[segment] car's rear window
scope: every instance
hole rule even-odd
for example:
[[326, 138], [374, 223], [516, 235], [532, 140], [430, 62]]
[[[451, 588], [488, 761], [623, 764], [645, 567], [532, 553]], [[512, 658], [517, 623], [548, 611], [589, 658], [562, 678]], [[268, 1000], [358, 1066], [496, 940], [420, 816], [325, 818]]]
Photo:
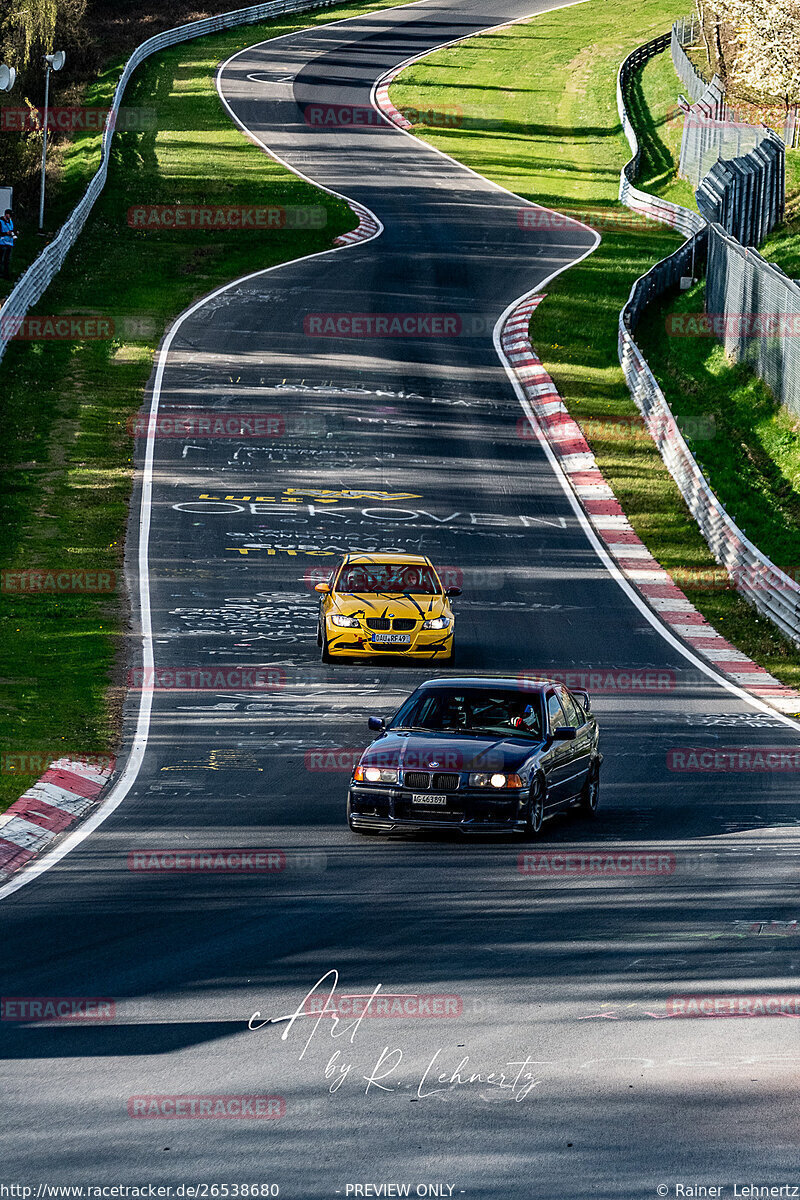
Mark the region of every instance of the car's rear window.
[[459, 689], [438, 688], [424, 691], [409, 698], [389, 726], [393, 729], [404, 728], [470, 734], [486, 734], [500, 736], [532, 736], [540, 739], [542, 732], [542, 720], [538, 695], [510, 690], [475, 688]]
[[336, 592], [348, 594], [381, 593], [440, 594], [441, 589], [431, 568], [425, 564], [366, 563], [368, 564], [350, 564], [344, 567], [335, 586]]

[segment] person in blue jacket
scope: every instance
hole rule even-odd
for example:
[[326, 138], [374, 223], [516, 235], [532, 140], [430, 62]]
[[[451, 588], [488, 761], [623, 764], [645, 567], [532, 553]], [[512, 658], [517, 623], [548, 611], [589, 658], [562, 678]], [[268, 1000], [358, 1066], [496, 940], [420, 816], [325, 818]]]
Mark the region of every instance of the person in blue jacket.
[[0, 219], [0, 274], [6, 279], [11, 279], [10, 271], [12, 250], [16, 234], [11, 210], [7, 209]]

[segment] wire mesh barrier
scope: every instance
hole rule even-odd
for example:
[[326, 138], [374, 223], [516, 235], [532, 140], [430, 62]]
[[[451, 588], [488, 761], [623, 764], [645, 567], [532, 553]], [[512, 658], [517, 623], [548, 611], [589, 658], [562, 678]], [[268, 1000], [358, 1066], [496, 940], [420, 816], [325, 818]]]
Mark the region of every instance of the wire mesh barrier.
[[763, 124], [756, 125], [743, 121], [726, 102], [724, 84], [717, 75], [697, 94], [698, 74], [685, 53], [684, 46], [696, 33], [695, 23], [684, 20], [673, 25], [671, 42], [673, 61], [694, 102], [686, 109], [680, 155], [679, 175], [689, 180], [697, 191], [698, 209], [708, 221], [720, 223], [746, 245], [758, 244], [783, 218], [785, 202], [785, 144], [776, 132]]
[[748, 363], [759, 377], [767, 383], [780, 403], [800, 417], [800, 282], [792, 280], [777, 266], [764, 260], [756, 250], [744, 247], [717, 224], [711, 226], [706, 285], [706, 310], [713, 322], [713, 331], [724, 346], [727, 355], [735, 360]]
[[698, 208], [709, 223], [718, 223], [744, 245], [758, 246], [783, 219], [785, 208], [785, 146], [777, 135], [768, 129], [768, 136], [745, 156], [715, 163], [708, 174], [701, 182], [696, 193]]
[[720, 157], [733, 158], [746, 153], [757, 145], [759, 140], [757, 127], [737, 122], [736, 115], [726, 102], [724, 85], [718, 76], [714, 75], [713, 79], [706, 85], [700, 97], [684, 111], [684, 124], [680, 154], [679, 175], [687, 179], [696, 187]]
[[792, 149], [800, 145], [800, 107], [796, 105], [789, 108], [784, 125], [782, 138], [787, 149]]
[[[620, 199], [640, 211], [645, 204], [662, 214], [658, 219], [691, 236], [677, 251], [657, 264], [633, 285], [630, 297], [619, 318], [619, 358], [629, 390], [668, 469], [717, 562], [727, 569], [734, 587], [793, 641], [800, 644], [800, 585], [763, 555], [738, 527], [714, 493], [687, 444], [662, 391], [633, 337], [644, 310], [654, 301], [676, 287], [685, 274], [693, 277], [705, 262], [711, 285], [707, 307], [730, 318], [732, 297], [725, 284], [734, 267], [726, 261], [727, 254], [740, 256], [751, 265], [752, 276], [742, 270], [742, 284], [738, 293], [741, 312], [758, 297], [761, 280], [759, 264], [776, 272], [787, 286], [795, 289], [800, 302], [800, 287], [761, 259], [754, 250], [746, 250], [718, 226], [710, 230], [702, 216], [651, 197], [633, 187], [640, 156], [638, 140], [626, 106], [626, 87], [635, 61], [637, 67], [654, 53], [658, 39], [630, 55], [619, 70], [617, 95], [620, 119], [634, 156], [621, 173]], [[800, 364], [795, 341], [790, 347], [795, 378]], [[778, 370], [783, 360], [777, 355], [772, 363]], [[769, 338], [764, 353], [768, 356]], [[800, 314], [797, 319], [800, 334]]]
[[228, 29], [291, 13], [334, 6], [345, 0], [270, 0], [264, 3], [178, 26], [153, 37], [139, 45], [128, 60], [118, 82], [103, 134], [100, 166], [90, 182], [85, 193], [57, 234], [21, 277], [8, 296], [0, 312], [0, 360], [31, 307], [36, 304], [61, 268], [68, 253], [80, 234], [106, 182], [112, 141], [121, 102], [130, 78], [141, 63], [152, 55], [166, 48], [209, 34], [222, 32]]
[[699, 100], [706, 88], [707, 82], [697, 70], [686, 52], [686, 47], [691, 47], [696, 41], [700, 32], [699, 19], [695, 16], [682, 18], [675, 22], [670, 35], [671, 53], [674, 67], [686, 90], [687, 95], [692, 102]]

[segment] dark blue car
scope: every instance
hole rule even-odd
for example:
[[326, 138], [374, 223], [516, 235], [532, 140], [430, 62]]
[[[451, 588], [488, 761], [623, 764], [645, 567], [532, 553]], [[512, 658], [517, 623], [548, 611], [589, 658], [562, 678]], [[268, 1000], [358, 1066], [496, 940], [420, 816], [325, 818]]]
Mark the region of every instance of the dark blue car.
[[586, 816], [593, 816], [598, 808], [600, 763], [598, 727], [586, 692], [572, 692], [556, 681], [527, 682], [508, 678], [490, 679], [477, 677], [431, 680], [418, 687], [391, 720], [371, 716], [368, 726], [380, 734], [364, 753], [353, 773], [348, 796], [348, 823], [357, 832], [438, 829], [484, 832], [512, 831], [532, 838], [538, 835], [544, 821], [566, 807], [577, 806]]

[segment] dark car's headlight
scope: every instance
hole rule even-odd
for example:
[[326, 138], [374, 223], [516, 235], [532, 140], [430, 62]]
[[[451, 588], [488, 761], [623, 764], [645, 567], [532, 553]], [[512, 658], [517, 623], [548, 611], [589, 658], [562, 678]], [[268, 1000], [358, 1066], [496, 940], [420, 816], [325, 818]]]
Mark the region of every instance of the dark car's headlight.
[[517, 789], [523, 787], [522, 779], [518, 774], [488, 773], [472, 773], [469, 777], [469, 783], [470, 787], [489, 788], [499, 790], [512, 788]]
[[355, 769], [353, 776], [354, 782], [385, 783], [392, 783], [396, 784], [398, 781], [398, 769], [387, 769], [370, 766], [366, 766], [359, 764]]
[[333, 624], [339, 627], [352, 628], [358, 628], [360, 624], [358, 619], [340, 614], [331, 614], [331, 620]]

